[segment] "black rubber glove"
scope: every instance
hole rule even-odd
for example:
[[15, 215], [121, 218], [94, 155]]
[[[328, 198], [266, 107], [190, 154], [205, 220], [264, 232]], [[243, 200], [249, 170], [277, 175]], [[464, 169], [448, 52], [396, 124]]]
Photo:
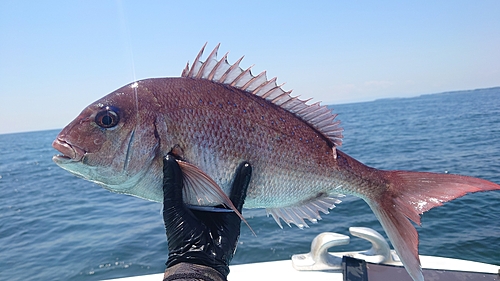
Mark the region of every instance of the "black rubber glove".
[[[163, 215], [168, 243], [169, 256], [166, 264], [168, 268], [180, 263], [191, 263], [210, 267], [216, 270], [226, 278], [229, 272], [229, 263], [233, 257], [240, 233], [241, 220], [235, 212], [208, 212], [189, 209], [184, 203], [182, 197], [183, 176], [179, 166], [173, 156], [167, 155], [163, 161], [164, 180], [163, 181], [164, 203]], [[237, 209], [241, 213], [252, 171], [251, 166], [247, 163], [242, 163], [237, 169], [235, 174], [230, 196], [229, 197]]]

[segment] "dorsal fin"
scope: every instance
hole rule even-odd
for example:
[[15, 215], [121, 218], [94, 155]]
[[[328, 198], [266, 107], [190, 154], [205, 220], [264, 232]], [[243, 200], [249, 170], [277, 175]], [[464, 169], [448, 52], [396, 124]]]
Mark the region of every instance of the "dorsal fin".
[[281, 107], [295, 115], [306, 122], [332, 142], [334, 155], [336, 156], [336, 147], [342, 144], [342, 135], [343, 129], [340, 125], [340, 121], [334, 120], [337, 115], [332, 113], [326, 106], [315, 103], [310, 105], [306, 103], [310, 100], [301, 100], [290, 95], [291, 91], [284, 91], [281, 86], [276, 84], [276, 77], [268, 80], [265, 71], [256, 76], [251, 73], [250, 68], [244, 70], [238, 66], [243, 58], [242, 56], [235, 64], [229, 64], [227, 60], [228, 52], [219, 60], [217, 60], [217, 54], [220, 44], [218, 44], [203, 63], [200, 59], [205, 49], [206, 43], [197, 56], [191, 68], [188, 63], [182, 73], [182, 77], [205, 79], [219, 83], [225, 84], [253, 94]]

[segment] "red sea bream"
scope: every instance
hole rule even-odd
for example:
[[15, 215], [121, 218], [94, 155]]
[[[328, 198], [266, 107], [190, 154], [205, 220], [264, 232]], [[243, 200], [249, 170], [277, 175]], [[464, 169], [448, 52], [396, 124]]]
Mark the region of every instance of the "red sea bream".
[[481, 179], [457, 175], [401, 171], [384, 171], [366, 166], [339, 150], [342, 139], [342, 129], [334, 114], [325, 105], [307, 103], [282, 90], [273, 79], [268, 80], [264, 72], [256, 76], [239, 67], [240, 58], [234, 65], [227, 62], [227, 54], [217, 61], [218, 45], [203, 63], [200, 59], [203, 48], [191, 67], [186, 66], [181, 77], [147, 79], [131, 83], [111, 93], [85, 108], [80, 115], [62, 130], [52, 145], [63, 154], [52, 158], [62, 168], [114, 192], [128, 194], [158, 202], [162, 202], [162, 157], [169, 153], [176, 155], [185, 176], [184, 200], [189, 204], [200, 205], [232, 204], [227, 197], [236, 167], [245, 160], [252, 164], [253, 172], [244, 208], [265, 208], [281, 226], [280, 221], [307, 227], [305, 219], [314, 222], [320, 219], [319, 211], [326, 213], [338, 203], [342, 194], [350, 194], [364, 199], [378, 218], [411, 277], [415, 280], [423, 280], [418, 254], [418, 233], [410, 221], [420, 224], [420, 214], [445, 202], [472, 192], [500, 189], [500, 185]]

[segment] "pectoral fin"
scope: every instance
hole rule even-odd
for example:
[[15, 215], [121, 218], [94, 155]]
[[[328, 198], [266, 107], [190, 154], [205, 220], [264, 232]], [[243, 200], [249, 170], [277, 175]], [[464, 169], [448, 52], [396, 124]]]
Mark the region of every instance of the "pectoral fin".
[[187, 162], [178, 160], [178, 163], [182, 171], [184, 178], [183, 198], [187, 204], [205, 206], [212, 206], [222, 204], [232, 209], [232, 202], [214, 180], [199, 168]]
[[221, 204], [233, 210], [250, 229], [253, 233], [253, 231], [247, 222], [240, 213], [229, 198], [215, 181], [208, 175], [196, 166], [181, 160], [177, 160], [178, 163], [182, 171], [184, 178], [183, 197], [185, 202], [192, 205], [211, 206], [219, 205]]

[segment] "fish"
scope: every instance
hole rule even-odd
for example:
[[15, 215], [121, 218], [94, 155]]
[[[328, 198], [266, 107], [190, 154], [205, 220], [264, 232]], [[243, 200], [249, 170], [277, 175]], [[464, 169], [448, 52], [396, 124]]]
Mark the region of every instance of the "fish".
[[418, 234], [411, 221], [419, 225], [421, 214], [446, 202], [473, 192], [500, 190], [500, 185], [483, 179], [460, 175], [394, 170], [380, 170], [363, 164], [340, 150], [343, 129], [337, 117], [327, 106], [301, 99], [284, 90], [276, 82], [277, 78], [268, 79], [265, 71], [253, 76], [251, 68], [242, 69], [239, 65], [243, 57], [232, 64], [227, 61], [228, 53], [218, 60], [219, 43], [203, 62], [204, 45], [191, 66], [187, 64], [180, 77], [152, 78], [133, 82], [118, 89], [89, 105], [61, 131], [52, 146], [62, 154], [53, 156], [53, 161], [63, 169], [112, 191], [158, 202], [163, 201], [162, 180], [162, 158], [168, 154], [175, 155], [184, 176], [183, 198], [186, 204], [197, 206], [211, 206], [222, 204], [235, 209], [228, 197], [236, 167], [245, 160], [254, 168], [243, 208], [264, 208], [282, 228], [281, 221], [301, 227], [308, 227], [307, 221], [314, 223], [321, 219], [321, 213], [327, 214], [346, 194], [362, 198], [370, 207], [382, 225], [408, 273], [416, 281], [424, 281], [418, 254]]

